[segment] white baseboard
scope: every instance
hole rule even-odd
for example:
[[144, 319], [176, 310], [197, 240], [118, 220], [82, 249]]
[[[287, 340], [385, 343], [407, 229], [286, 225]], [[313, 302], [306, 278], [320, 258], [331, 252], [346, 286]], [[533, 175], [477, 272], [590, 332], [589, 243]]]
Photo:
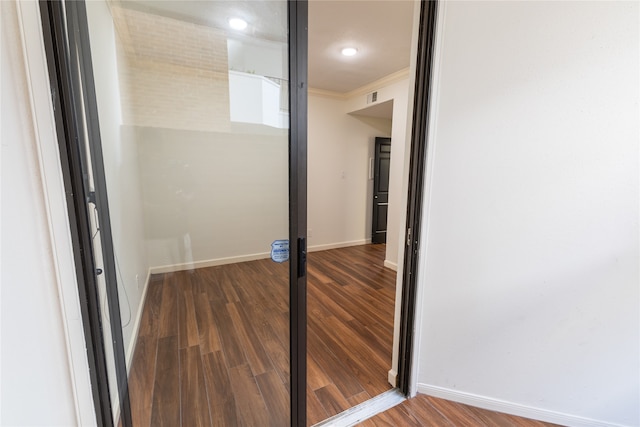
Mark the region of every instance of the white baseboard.
[[371, 243], [371, 239], [363, 239], [361, 240], [349, 241], [336, 243], [319, 245], [309, 246], [308, 249], [309, 252], [313, 252], [327, 250], [347, 247], [363, 245]]
[[390, 369], [388, 372], [388, 383], [394, 387], [398, 386], [397, 385], [397, 373], [394, 369]]
[[266, 253], [261, 253], [246, 255], [214, 259], [208, 260], [177, 264], [152, 267], [150, 269], [150, 273], [154, 274], [174, 272], [215, 266], [238, 263], [263, 259], [270, 258], [270, 252], [264, 252]]
[[129, 372], [132, 365], [132, 360], [137, 342], [140, 324], [146, 298], [147, 291], [149, 286], [151, 273], [151, 269], [149, 269], [147, 275], [137, 313], [130, 340], [126, 353], [126, 361], [127, 371]]
[[631, 427], [624, 425], [567, 414], [558, 412], [519, 404], [492, 398], [426, 384], [420, 383], [417, 386], [418, 392], [428, 395], [476, 407], [509, 414], [561, 425], [576, 427]]
[[398, 268], [398, 264], [385, 259], [384, 262], [384, 267], [391, 269], [397, 272]]
[[[151, 267], [150, 274], [156, 274], [173, 272], [203, 268], [222, 265], [238, 263], [270, 258], [271, 254], [268, 252], [260, 253], [214, 259], [184, 263]], [[309, 252], [313, 252], [369, 244], [371, 243], [371, 239], [359, 240], [312, 246], [307, 247]], [[398, 268], [391, 262], [392, 267], [387, 265], [387, 261], [385, 261], [385, 266], [394, 269]]]
[[[131, 373], [132, 361], [138, 339], [139, 329], [144, 307], [144, 304], [146, 300], [146, 296], [149, 286], [151, 273], [151, 268], [149, 268], [140, 301], [130, 341], [125, 355], [126, 359], [126, 366], [128, 375]], [[116, 420], [120, 420], [120, 410], [119, 401], [113, 402], [113, 412]]]

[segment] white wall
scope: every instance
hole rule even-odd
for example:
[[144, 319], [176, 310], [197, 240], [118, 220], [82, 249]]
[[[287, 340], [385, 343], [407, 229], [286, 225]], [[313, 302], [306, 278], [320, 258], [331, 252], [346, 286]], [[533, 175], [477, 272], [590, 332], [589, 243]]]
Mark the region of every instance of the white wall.
[[288, 239], [288, 141], [286, 131], [271, 129], [274, 135], [242, 133], [222, 133], [154, 128], [126, 127], [125, 140], [138, 144], [144, 214], [144, 230], [150, 265], [154, 267], [177, 265], [187, 268], [210, 265], [227, 258], [233, 258], [237, 263], [249, 256], [267, 257], [274, 239]]
[[374, 154], [374, 137], [391, 137], [391, 122], [387, 119], [354, 116], [347, 113], [345, 100], [326, 97], [310, 95], [308, 105], [308, 227], [311, 231], [307, 245], [312, 249], [320, 249], [352, 243], [363, 244], [371, 239], [371, 217], [373, 180], [369, 179], [369, 160]]
[[[235, 133], [223, 133], [126, 126], [124, 134], [125, 140], [138, 145], [144, 213], [145, 235], [150, 265], [155, 268], [174, 265], [188, 268], [269, 256], [270, 242], [287, 237], [287, 197], [288, 179], [286, 130], [234, 126]], [[309, 100], [308, 225], [312, 232], [308, 244], [311, 249], [323, 249], [351, 244], [363, 244], [370, 238], [371, 222], [371, 181], [369, 177], [369, 158], [373, 156], [374, 137], [393, 135], [390, 120], [348, 115], [346, 101], [311, 95]]]
[[[100, 110], [102, 126], [107, 181], [112, 213], [120, 223], [113, 226], [121, 231], [118, 259], [129, 258], [133, 275], [143, 266], [150, 266], [153, 273], [268, 257], [273, 240], [288, 238], [287, 131], [253, 123], [231, 123], [229, 111], [229, 78], [226, 33], [216, 29], [111, 5], [112, 20], [104, 3], [90, 7], [95, 11], [95, 33], [92, 38]], [[245, 45], [254, 50], [263, 45], [272, 57], [268, 69], [282, 68], [282, 43], [246, 41]], [[275, 85], [276, 108], [258, 122], [280, 125], [280, 90]], [[257, 58], [238, 58], [246, 65]], [[137, 292], [133, 288], [132, 306], [137, 303]]]
[[[1, 117], [1, 231], [1, 291], [0, 314], [1, 346], [0, 381], [1, 403], [0, 424], [15, 426], [48, 426], [95, 425], [88, 381], [87, 364], [76, 292], [69, 300], [67, 291], [76, 289], [72, 258], [59, 250], [70, 245], [68, 224], [64, 221], [51, 222], [58, 218], [66, 218], [57, 150], [52, 125], [50, 104], [37, 4], [33, 2], [21, 5], [23, 26], [21, 33], [15, 2], [5, 1], [0, 3], [1, 31]], [[40, 77], [29, 84], [22, 48], [24, 42], [31, 57], [29, 61], [31, 78]], [[44, 171], [53, 164], [54, 168], [56, 181]], [[43, 111], [47, 113], [36, 122], [34, 114]], [[79, 336], [81, 353], [76, 352]], [[38, 105], [33, 105], [32, 100], [44, 101]], [[30, 35], [23, 41], [22, 34]]]
[[639, 425], [639, 319], [638, 159], [639, 39], [639, 14], [637, 2], [477, 2], [447, 2], [439, 27], [440, 58], [437, 67], [429, 155], [430, 160], [419, 290], [417, 381], [419, 391], [571, 425]]

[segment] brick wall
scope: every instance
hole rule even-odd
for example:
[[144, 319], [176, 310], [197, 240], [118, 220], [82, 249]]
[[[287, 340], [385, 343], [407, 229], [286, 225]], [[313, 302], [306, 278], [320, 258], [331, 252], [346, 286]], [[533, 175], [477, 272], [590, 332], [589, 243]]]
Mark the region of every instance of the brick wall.
[[228, 131], [230, 127], [227, 42], [224, 32], [217, 29], [130, 9], [114, 6], [112, 11], [118, 37], [119, 67], [123, 123], [129, 125], [211, 131]]

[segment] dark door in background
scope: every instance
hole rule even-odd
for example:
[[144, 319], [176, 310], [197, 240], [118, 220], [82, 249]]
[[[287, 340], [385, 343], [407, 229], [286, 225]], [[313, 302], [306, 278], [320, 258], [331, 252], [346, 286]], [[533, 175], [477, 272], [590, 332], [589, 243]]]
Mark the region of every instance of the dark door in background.
[[388, 210], [389, 175], [391, 147], [391, 138], [387, 138], [375, 137], [375, 144], [374, 177], [373, 198], [372, 221], [372, 243], [386, 243], [387, 218]]

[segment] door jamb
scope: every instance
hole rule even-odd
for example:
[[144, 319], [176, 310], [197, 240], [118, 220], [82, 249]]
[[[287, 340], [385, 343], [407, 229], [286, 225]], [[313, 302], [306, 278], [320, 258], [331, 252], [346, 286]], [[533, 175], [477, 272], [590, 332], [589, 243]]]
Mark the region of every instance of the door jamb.
[[308, 4], [306, 0], [288, 0], [289, 50], [289, 169], [289, 225], [290, 247], [289, 270], [290, 284], [289, 288], [290, 340], [290, 371], [291, 391], [290, 424], [296, 426], [306, 426], [306, 390], [307, 386], [306, 371], [307, 303], [306, 296], [307, 288], [306, 266], [307, 252], [306, 238], [307, 226], [307, 97], [308, 83], [307, 79], [308, 69]]
[[[105, 278], [111, 336], [113, 343], [116, 372], [116, 383], [118, 400], [116, 408], [118, 418], [124, 427], [132, 426], [128, 382], [128, 373], [124, 346], [118, 287], [117, 270], [111, 225], [100, 129], [88, 27], [86, 5], [84, 1], [74, 1], [65, 3], [69, 43], [71, 50], [70, 61], [78, 63], [78, 70], [71, 66], [71, 77], [73, 82], [82, 88], [80, 94], [75, 94], [74, 103], [83, 102], [89, 150], [88, 156], [94, 178], [94, 191], [87, 193], [88, 199], [97, 209], [99, 221], [103, 266]], [[79, 114], [76, 119], [81, 120]]]
[[399, 343], [398, 376], [397, 386], [404, 395], [409, 397], [411, 376], [414, 338], [417, 284], [417, 271], [419, 259], [420, 233], [422, 218], [423, 197], [428, 138], [432, 69], [435, 46], [436, 22], [439, 0], [421, 2], [416, 70], [409, 172], [403, 272]]
[[62, 2], [43, 1], [39, 3], [48, 72], [50, 81], [56, 132], [60, 154], [61, 167], [64, 183], [78, 288], [80, 307], [85, 338], [90, 379], [97, 426], [113, 426], [112, 404], [107, 379], [106, 349], [102, 337], [102, 324], [96, 274], [96, 266], [93, 258], [88, 207], [83, 196], [76, 196], [85, 194], [85, 180], [81, 167], [81, 145], [75, 142], [80, 140], [82, 136], [77, 124], [72, 97], [72, 83], [68, 60], [68, 51], [63, 24], [65, 18]]

